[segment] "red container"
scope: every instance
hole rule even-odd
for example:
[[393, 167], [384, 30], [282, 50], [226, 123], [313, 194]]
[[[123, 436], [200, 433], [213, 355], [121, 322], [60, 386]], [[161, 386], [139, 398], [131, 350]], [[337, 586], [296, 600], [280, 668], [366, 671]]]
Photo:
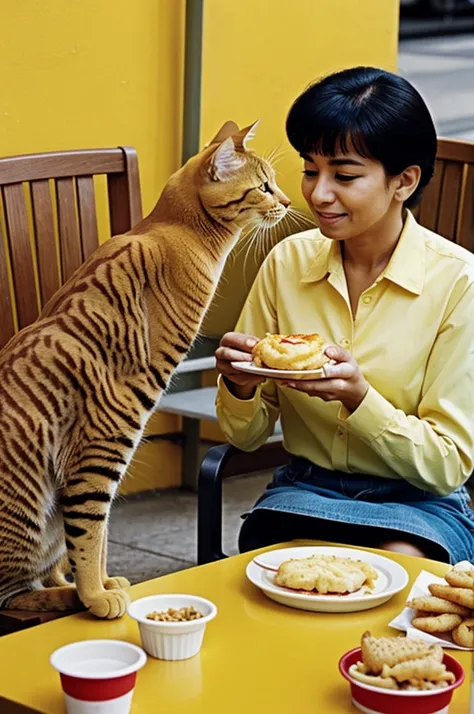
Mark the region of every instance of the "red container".
[[464, 669], [456, 659], [445, 653], [443, 660], [447, 670], [453, 672], [456, 678], [454, 682], [444, 689], [413, 691], [400, 691], [384, 689], [368, 685], [352, 678], [349, 674], [349, 668], [354, 664], [362, 660], [360, 647], [347, 652], [339, 661], [339, 669], [342, 675], [350, 684], [353, 704], [361, 711], [368, 714], [447, 714], [454, 690], [464, 682], [465, 676]]

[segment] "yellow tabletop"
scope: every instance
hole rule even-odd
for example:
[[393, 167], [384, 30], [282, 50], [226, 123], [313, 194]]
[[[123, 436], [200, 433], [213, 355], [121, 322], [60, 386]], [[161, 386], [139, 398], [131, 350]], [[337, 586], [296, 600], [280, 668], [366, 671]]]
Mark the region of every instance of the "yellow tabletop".
[[[348, 685], [339, 674], [337, 664], [341, 655], [359, 644], [361, 634], [368, 629], [376, 636], [397, 634], [386, 624], [402, 609], [412, 582], [423, 568], [441, 576], [447, 571], [448, 566], [433, 561], [395, 554], [389, 556], [406, 568], [411, 579], [407, 589], [382, 606], [364, 612], [347, 614], [320, 614], [288, 608], [269, 599], [247, 580], [244, 569], [254, 554], [269, 548], [186, 570], [136, 585], [131, 590], [132, 599], [163, 592], [188, 593], [206, 597], [217, 605], [218, 615], [207, 627], [202, 650], [195, 658], [179, 662], [164, 662], [151, 658], [139, 673], [132, 706], [132, 714], [255, 714], [292, 714], [343, 714], [357, 711], [351, 703]], [[50, 653], [64, 644], [83, 639], [113, 638], [140, 644], [137, 624], [126, 616], [119, 620], [101, 621], [82, 613], [0, 638], [0, 714], [65, 714], [63, 698], [58, 675], [49, 664]], [[451, 650], [466, 670], [466, 683], [455, 692], [449, 714], [469, 714], [471, 653]], [[295, 542], [274, 547], [294, 546]]]

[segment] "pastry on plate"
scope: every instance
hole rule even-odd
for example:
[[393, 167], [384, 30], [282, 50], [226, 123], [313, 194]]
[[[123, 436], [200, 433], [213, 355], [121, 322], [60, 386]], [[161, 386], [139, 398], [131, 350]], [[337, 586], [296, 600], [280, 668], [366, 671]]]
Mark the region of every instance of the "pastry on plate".
[[276, 334], [268, 334], [255, 345], [252, 352], [255, 366], [281, 370], [317, 370], [330, 361], [325, 354], [325, 350], [328, 346], [325, 340], [317, 333], [311, 334], [294, 334], [290, 335]]
[[359, 560], [329, 555], [314, 555], [307, 558], [291, 559], [280, 564], [274, 581], [276, 585], [295, 590], [313, 591], [317, 594], [346, 594], [355, 592], [365, 586], [369, 589], [373, 588], [378, 575], [377, 571], [367, 563]]

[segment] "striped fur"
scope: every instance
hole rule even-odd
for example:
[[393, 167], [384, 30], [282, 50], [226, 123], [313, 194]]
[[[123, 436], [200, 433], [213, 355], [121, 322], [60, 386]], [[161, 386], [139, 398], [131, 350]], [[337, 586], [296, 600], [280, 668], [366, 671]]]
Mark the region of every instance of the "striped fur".
[[[285, 213], [289, 202], [275, 184], [274, 172], [266, 162], [247, 149], [244, 143], [250, 128], [240, 131], [228, 122], [210, 145], [170, 178], [153, 212], [130, 232], [106, 241], [48, 302], [38, 320], [12, 338], [0, 354], [0, 607], [36, 610], [74, 610], [85, 607], [98, 617], [113, 618], [124, 614], [128, 601], [125, 578], [108, 578], [106, 570], [107, 524], [111, 501], [138, 444], [146, 424], [178, 363], [184, 358], [195, 337], [214, 290], [226, 255], [236, 242], [243, 227], [252, 222], [276, 223]], [[73, 574], [74, 585], [65, 580], [67, 570]]]

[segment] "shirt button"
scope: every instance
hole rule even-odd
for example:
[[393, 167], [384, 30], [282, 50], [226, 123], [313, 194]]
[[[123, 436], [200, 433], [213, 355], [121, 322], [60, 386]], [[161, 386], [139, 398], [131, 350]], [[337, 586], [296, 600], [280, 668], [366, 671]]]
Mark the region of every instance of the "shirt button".
[[368, 295], [367, 295], [362, 298], [363, 302], [363, 303], [368, 304], [372, 301], [372, 296]]

